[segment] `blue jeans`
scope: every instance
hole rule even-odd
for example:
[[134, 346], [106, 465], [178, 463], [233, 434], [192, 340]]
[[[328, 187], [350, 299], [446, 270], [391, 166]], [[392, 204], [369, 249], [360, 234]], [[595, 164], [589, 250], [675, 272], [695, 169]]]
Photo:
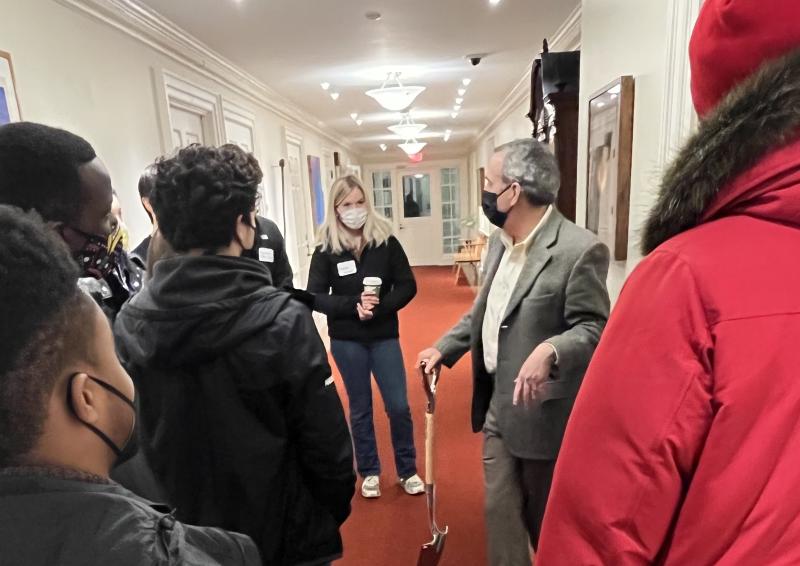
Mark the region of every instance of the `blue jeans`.
[[363, 477], [380, 474], [380, 463], [377, 450], [373, 420], [371, 374], [374, 374], [389, 419], [396, 469], [400, 478], [405, 479], [416, 474], [416, 454], [413, 437], [413, 425], [407, 397], [406, 377], [401, 349], [397, 338], [372, 342], [361, 342], [337, 340], [331, 340], [331, 352], [343, 379], [349, 400], [351, 433], [353, 438], [358, 472]]

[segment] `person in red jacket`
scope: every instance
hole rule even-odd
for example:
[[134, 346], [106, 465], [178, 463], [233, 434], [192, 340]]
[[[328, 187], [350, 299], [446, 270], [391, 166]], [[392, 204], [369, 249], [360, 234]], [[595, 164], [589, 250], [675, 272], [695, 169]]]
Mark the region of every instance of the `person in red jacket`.
[[699, 131], [688, 141], [663, 180], [660, 196], [644, 230], [643, 251], [648, 255], [631, 276], [610, 319], [580, 391], [565, 436], [542, 529], [537, 566], [662, 564], [669, 565], [767, 565], [800, 563], [800, 310], [800, 3], [790, 0], [705, 0], [689, 46], [693, 100], [701, 121]]

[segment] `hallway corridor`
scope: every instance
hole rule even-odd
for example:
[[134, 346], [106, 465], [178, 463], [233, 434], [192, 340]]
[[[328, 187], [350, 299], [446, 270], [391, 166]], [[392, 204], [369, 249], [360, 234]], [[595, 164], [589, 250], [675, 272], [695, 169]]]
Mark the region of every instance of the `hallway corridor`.
[[[468, 354], [451, 370], [444, 369], [438, 397], [436, 415], [438, 519], [440, 526], [448, 525], [450, 529], [441, 565], [480, 565], [486, 562], [485, 537], [483, 514], [483, 477], [481, 463], [481, 436], [470, 432], [469, 407], [472, 387]], [[342, 530], [344, 542], [344, 559], [336, 562], [336, 566], [407, 566], [415, 564], [421, 545], [430, 540], [424, 496], [411, 497], [403, 493], [396, 481], [387, 421], [376, 386], [374, 389], [375, 424], [382, 467], [381, 485], [383, 494], [379, 499], [366, 500], [358, 492], [353, 500], [353, 511]], [[414, 368], [417, 353], [434, 342], [469, 309], [475, 294], [467, 285], [454, 286], [450, 268], [415, 268], [419, 292], [413, 302], [400, 313], [401, 325], [400, 333], [408, 380], [409, 397], [414, 424], [420, 476], [424, 474], [424, 422], [425, 398], [418, 374]], [[343, 404], [347, 402], [341, 378], [331, 360]]]

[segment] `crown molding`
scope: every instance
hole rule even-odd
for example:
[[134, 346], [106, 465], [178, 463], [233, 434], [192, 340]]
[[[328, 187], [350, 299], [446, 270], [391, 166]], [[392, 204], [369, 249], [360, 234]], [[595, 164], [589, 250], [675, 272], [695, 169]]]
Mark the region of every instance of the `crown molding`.
[[228, 60], [193, 36], [156, 12], [135, 0], [54, 0], [61, 4], [74, 9], [123, 32], [198, 74], [234, 92], [243, 98], [275, 114], [281, 118], [315, 133], [326, 140], [353, 152], [352, 142], [345, 137], [320, 128], [317, 118], [301, 109], [255, 77]]
[[[510, 115], [512, 111], [520, 105], [530, 96], [531, 64], [528, 64], [526, 69], [522, 76], [502, 101], [497, 112], [486, 125], [479, 132], [473, 142], [473, 148], [477, 147], [478, 142], [484, 137], [500, 122]], [[581, 22], [582, 6], [579, 4], [555, 32], [548, 41], [549, 49], [553, 51], [569, 51], [579, 49], [581, 42]]]
[[703, 0], [669, 0], [667, 47], [665, 59], [666, 78], [663, 95], [664, 109], [660, 126], [661, 134], [659, 138], [658, 163], [662, 168], [666, 167], [672, 159], [675, 153], [695, 127], [697, 122], [690, 90], [690, 71], [689, 60], [687, 56], [689, 40]]

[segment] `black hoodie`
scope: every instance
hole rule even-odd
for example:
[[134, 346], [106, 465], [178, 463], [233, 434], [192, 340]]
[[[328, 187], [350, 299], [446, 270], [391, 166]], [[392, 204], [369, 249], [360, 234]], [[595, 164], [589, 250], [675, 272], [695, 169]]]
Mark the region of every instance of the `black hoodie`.
[[333, 383], [326, 352], [307, 308], [271, 286], [267, 268], [252, 259], [217, 256], [180, 256], [159, 261], [145, 289], [123, 308], [114, 326], [120, 358], [135, 382], [139, 394], [142, 446], [179, 519], [194, 524], [216, 526], [249, 534], [259, 546], [265, 565], [317, 564], [340, 556], [342, 549], [338, 528], [349, 514], [355, 481], [352, 463], [352, 446], [341, 403]]

